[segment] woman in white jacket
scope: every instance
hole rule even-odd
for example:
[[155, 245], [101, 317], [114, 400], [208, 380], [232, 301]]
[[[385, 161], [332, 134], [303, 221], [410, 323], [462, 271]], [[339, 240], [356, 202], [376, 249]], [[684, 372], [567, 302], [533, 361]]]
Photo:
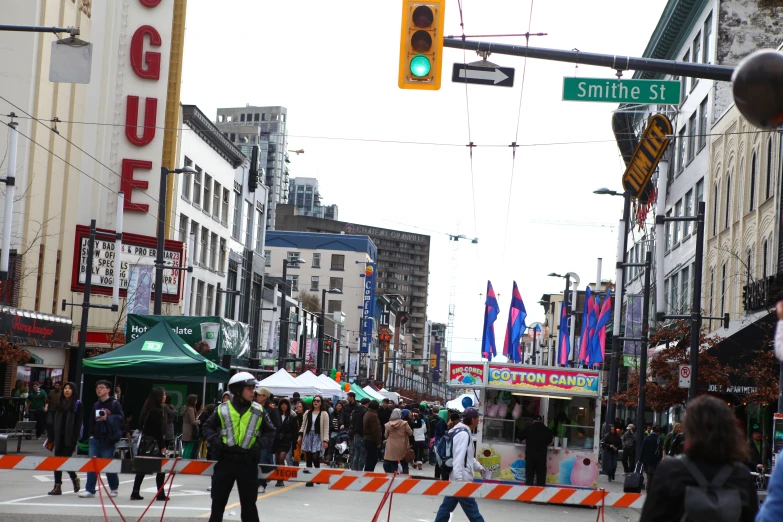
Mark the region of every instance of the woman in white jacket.
[[[484, 468], [474, 459], [474, 447], [472, 441], [472, 430], [478, 428], [479, 412], [473, 408], [468, 408], [464, 411], [462, 421], [453, 427], [448, 433], [453, 437], [452, 454], [452, 471], [450, 477], [450, 481], [467, 482], [473, 482], [475, 472], [483, 472]], [[476, 500], [472, 498], [445, 497], [436, 515], [435, 522], [448, 522], [450, 515], [459, 504], [462, 508], [469, 522], [485, 522], [480, 513]]]

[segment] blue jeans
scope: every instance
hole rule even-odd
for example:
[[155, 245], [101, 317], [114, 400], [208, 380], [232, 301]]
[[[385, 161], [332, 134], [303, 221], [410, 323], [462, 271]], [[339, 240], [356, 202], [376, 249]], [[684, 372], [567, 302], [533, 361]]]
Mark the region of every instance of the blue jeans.
[[[113, 459], [115, 451], [115, 443], [91, 438], [89, 440], [89, 452], [88, 454], [90, 458], [94, 457], [108, 459]], [[85, 490], [94, 494], [96, 491], [97, 475], [93, 472], [88, 472]], [[110, 491], [117, 491], [119, 487], [119, 478], [117, 473], [107, 473], [106, 475]]]
[[435, 522], [448, 522], [451, 513], [456, 509], [457, 505], [461, 506], [466, 516], [470, 522], [485, 522], [479, 511], [477, 503], [475, 499], [471, 498], [445, 497], [436, 515]]
[[365, 464], [366, 455], [364, 443], [364, 439], [363, 435], [354, 435], [353, 443], [353, 454], [352, 458], [351, 469], [355, 471], [360, 471], [364, 470]]

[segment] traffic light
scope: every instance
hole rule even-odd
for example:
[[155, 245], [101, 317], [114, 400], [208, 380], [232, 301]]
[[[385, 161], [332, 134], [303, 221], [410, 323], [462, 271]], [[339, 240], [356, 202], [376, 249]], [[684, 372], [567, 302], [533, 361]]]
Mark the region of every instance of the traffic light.
[[259, 150], [258, 144], [252, 147], [249, 172], [248, 185], [249, 192], [253, 193], [257, 190], [259, 182], [258, 162]]
[[439, 90], [441, 81], [444, 28], [445, 0], [403, 0], [403, 6], [401, 28], [400, 55], [398, 86], [403, 89]]

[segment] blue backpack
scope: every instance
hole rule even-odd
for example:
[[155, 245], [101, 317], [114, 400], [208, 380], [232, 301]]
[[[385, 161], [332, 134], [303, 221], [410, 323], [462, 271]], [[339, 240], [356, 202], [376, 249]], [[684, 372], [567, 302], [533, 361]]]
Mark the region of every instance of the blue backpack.
[[[459, 433], [467, 433], [470, 437], [470, 432], [465, 428], [460, 428], [447, 432], [438, 442], [436, 452], [436, 459], [440, 467], [450, 471], [453, 467], [453, 441], [455, 436]], [[467, 463], [467, 453], [466, 451], [465, 464]]]

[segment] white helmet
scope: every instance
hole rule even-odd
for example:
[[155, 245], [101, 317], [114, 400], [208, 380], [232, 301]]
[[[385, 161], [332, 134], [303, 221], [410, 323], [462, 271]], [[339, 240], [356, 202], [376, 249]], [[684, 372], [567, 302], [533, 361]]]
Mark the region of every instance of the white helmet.
[[230, 389], [235, 387], [238, 388], [243, 388], [247, 386], [251, 386], [255, 387], [258, 383], [254, 376], [248, 372], [238, 372], [229, 379], [228, 385]]

